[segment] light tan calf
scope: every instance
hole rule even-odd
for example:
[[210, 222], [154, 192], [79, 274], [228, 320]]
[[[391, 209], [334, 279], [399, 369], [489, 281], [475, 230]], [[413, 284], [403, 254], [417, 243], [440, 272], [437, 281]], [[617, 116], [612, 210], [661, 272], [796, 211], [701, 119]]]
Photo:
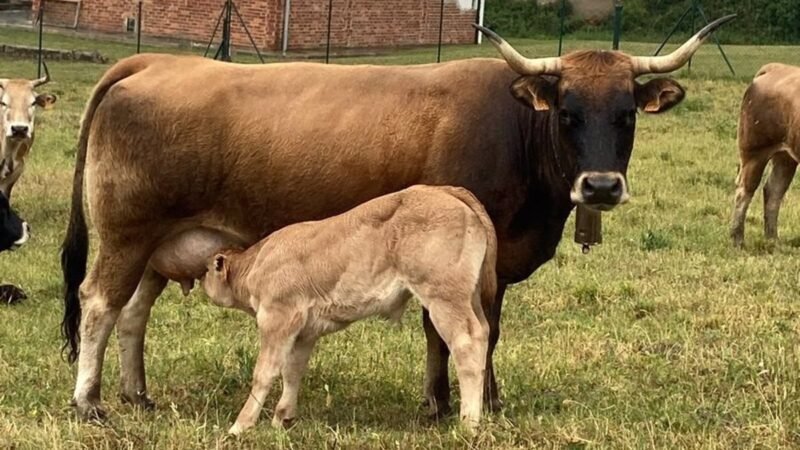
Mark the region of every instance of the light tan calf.
[[34, 124], [36, 107], [48, 109], [56, 102], [56, 96], [51, 94], [37, 94], [34, 89], [50, 81], [49, 72], [45, 64], [45, 76], [37, 80], [17, 79], [6, 79], [0, 78], [0, 127], [2, 131], [2, 139], [0, 139], [0, 191], [10, 200], [12, 188], [24, 171], [25, 159], [29, 153], [34, 141]]
[[800, 156], [800, 129], [798, 125], [800, 118], [800, 67], [772, 63], [762, 67], [745, 93], [741, 109], [738, 132], [738, 142], [740, 158], [740, 166], [734, 203], [731, 236], [735, 246], [743, 246], [746, 213], [754, 194], [760, 183], [767, 163], [772, 160], [772, 171], [763, 189], [764, 197], [764, 228], [767, 239], [776, 239], [777, 235], [779, 209], [795, 173]]
[[252, 391], [230, 432], [237, 434], [253, 426], [256, 422], [273, 380], [280, 374], [283, 378], [283, 392], [274, 413], [272, 426], [282, 426], [295, 418], [299, 385], [314, 345], [321, 336], [340, 330], [355, 321], [377, 315], [389, 319], [399, 319], [412, 295], [418, 298], [454, 357], [461, 394], [461, 420], [469, 427], [477, 426], [480, 416], [489, 331], [483, 308], [491, 306], [496, 290], [496, 240], [494, 228], [482, 205], [465, 188], [414, 186], [370, 201], [343, 214], [321, 221], [300, 223], [283, 228], [243, 252], [230, 251], [214, 256], [203, 280], [203, 287], [216, 305], [244, 310], [256, 317], [261, 336], [261, 346], [254, 372]]

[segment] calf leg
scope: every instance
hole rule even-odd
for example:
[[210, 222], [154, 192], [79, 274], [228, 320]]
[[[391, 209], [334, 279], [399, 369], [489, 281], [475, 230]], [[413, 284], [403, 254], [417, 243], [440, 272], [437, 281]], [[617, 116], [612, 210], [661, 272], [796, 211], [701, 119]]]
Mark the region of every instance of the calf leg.
[[500, 337], [500, 322], [503, 302], [506, 285], [498, 285], [498, 287], [495, 298], [492, 304], [486, 307], [489, 330], [488, 350], [486, 361], [486, 376], [484, 394], [484, 400], [489, 411], [496, 412], [502, 408], [502, 403], [500, 399], [499, 391], [493, 365], [493, 354]]
[[117, 330], [119, 349], [120, 371], [120, 390], [122, 400], [145, 409], [152, 409], [155, 405], [149, 398], [147, 394], [144, 359], [144, 345], [146, 328], [152, 306], [167, 284], [167, 279], [155, 272], [152, 268], [147, 268], [133, 296], [127, 305], [123, 308], [117, 321]]
[[740, 170], [737, 180], [737, 186], [735, 196], [732, 223], [730, 232], [734, 245], [738, 247], [743, 246], [746, 214], [753, 196], [761, 180], [766, 165], [774, 151], [767, 149], [751, 152], [743, 153]]
[[423, 309], [423, 327], [425, 332], [427, 347], [426, 369], [424, 387], [425, 403], [429, 409], [430, 416], [437, 420], [451, 414], [450, 397], [450, 387], [448, 371], [448, 362], [450, 353], [446, 343], [442, 339], [431, 321], [428, 310]]
[[788, 152], [778, 152], [772, 159], [772, 171], [763, 189], [764, 199], [764, 219], [765, 235], [767, 239], [776, 239], [778, 231], [778, 219], [780, 207], [783, 199], [795, 174], [798, 164]]
[[272, 421], [272, 425], [277, 428], [290, 426], [296, 417], [298, 396], [299, 391], [302, 379], [308, 364], [315, 342], [314, 340], [308, 340], [298, 339], [295, 343], [293, 348], [282, 370], [283, 388], [281, 397], [276, 407]]
[[100, 420], [104, 418], [105, 414], [101, 406], [101, 380], [104, 357], [108, 339], [121, 310], [133, 294], [146, 266], [148, 254], [140, 249], [134, 248], [110, 249], [101, 245], [97, 257], [89, 275], [81, 288], [82, 315], [80, 329], [81, 338], [77, 377], [73, 400], [79, 414], [83, 419]]
[[259, 331], [261, 338], [261, 345], [254, 371], [252, 387], [248, 399], [239, 414], [235, 423], [229, 430], [229, 434], [239, 434], [255, 425], [259, 416], [274, 379], [280, 374], [294, 345], [296, 337], [300, 330], [299, 321], [289, 313], [275, 308], [268, 308], [260, 307], [257, 313], [257, 319]]
[[488, 344], [488, 326], [485, 319], [478, 317], [470, 304], [435, 300], [428, 303], [431, 320], [442, 338], [447, 344], [454, 358], [458, 378], [461, 399], [460, 418], [465, 425], [470, 428], [477, 426], [480, 420]]

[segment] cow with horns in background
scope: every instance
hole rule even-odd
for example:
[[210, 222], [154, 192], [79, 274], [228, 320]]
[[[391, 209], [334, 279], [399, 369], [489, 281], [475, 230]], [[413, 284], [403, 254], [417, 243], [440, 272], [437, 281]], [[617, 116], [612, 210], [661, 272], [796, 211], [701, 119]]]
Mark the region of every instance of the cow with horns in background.
[[[523, 280], [553, 257], [567, 219], [576, 204], [607, 211], [629, 199], [626, 174], [633, 146], [637, 111], [664, 113], [684, 99], [684, 89], [672, 79], [657, 78], [641, 84], [635, 80], [642, 75], [672, 72], [682, 67], [713, 31], [734, 16], [713, 21], [669, 56], [635, 57], [612, 51], [580, 51], [558, 58], [526, 59], [497, 35], [481, 27], [506, 61], [482, 58], [419, 66], [346, 66], [305, 63], [283, 63], [260, 66], [230, 64], [195, 57], [141, 54], [121, 61], [109, 69], [93, 90], [82, 120], [72, 198], [72, 211], [61, 258], [65, 281], [65, 314], [62, 326], [70, 359], [79, 363], [73, 402], [82, 418], [102, 418], [101, 375], [109, 335], [117, 326], [122, 399], [143, 407], [153, 407], [146, 388], [143, 355], [145, 330], [151, 307], [170, 279], [189, 287], [206, 272], [206, 260], [221, 248], [249, 246], [268, 234], [290, 224], [333, 216], [371, 199], [415, 184], [452, 185], [470, 189], [485, 207], [494, 224], [498, 238], [497, 297], [486, 313], [490, 329], [484, 395], [490, 409], [500, 408], [492, 355], [499, 338], [501, 306], [506, 286]], [[426, 311], [422, 313], [428, 352], [424, 394], [434, 415], [450, 411], [447, 347], [436, 332]], [[88, 233], [83, 207], [84, 188], [99, 242], [95, 261], [87, 277]], [[168, 247], [167, 258], [152, 258]]]
[[9, 199], [13, 188], [25, 169], [25, 159], [29, 153], [34, 141], [34, 128], [35, 114], [37, 106], [49, 110], [58, 98], [51, 94], [37, 94], [36, 89], [51, 80], [48, 68], [43, 62], [45, 76], [36, 80], [18, 79], [0, 79], [0, 124], [2, 128], [2, 140], [0, 140], [0, 191]]

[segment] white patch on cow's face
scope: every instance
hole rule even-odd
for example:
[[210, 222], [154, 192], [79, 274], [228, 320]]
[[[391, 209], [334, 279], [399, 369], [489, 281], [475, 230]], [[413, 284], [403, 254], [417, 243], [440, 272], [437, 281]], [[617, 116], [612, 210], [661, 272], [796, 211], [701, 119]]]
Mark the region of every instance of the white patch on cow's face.
[[13, 140], [29, 140], [32, 138], [35, 118], [36, 95], [31, 88], [24, 89], [17, 85], [10, 85], [2, 91], [2, 97], [0, 97], [0, 112], [2, 112], [3, 131], [6, 138]]
[[18, 240], [14, 242], [11, 248], [13, 250], [17, 249], [23, 245], [29, 240], [30, 234], [29, 230], [29, 226], [27, 222], [23, 222], [22, 227], [22, 236]]
[[609, 211], [613, 209], [617, 206], [628, 202], [630, 198], [626, 178], [622, 173], [616, 172], [582, 172], [576, 179], [571, 191], [570, 196], [572, 202], [577, 205], [582, 205], [598, 211]]

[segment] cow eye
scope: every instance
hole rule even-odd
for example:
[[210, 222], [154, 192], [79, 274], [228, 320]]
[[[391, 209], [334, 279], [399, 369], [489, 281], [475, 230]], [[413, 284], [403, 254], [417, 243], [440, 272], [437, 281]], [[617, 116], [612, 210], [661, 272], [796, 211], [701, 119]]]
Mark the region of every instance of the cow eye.
[[618, 117], [615, 122], [617, 125], [625, 127], [630, 127], [634, 125], [636, 120], [636, 110], [629, 110], [621, 113]]
[[4, 102], [0, 101], [0, 107], [6, 108], [9, 106]]
[[567, 127], [577, 125], [580, 121], [580, 117], [577, 115], [566, 110], [563, 109], [559, 111], [559, 123], [563, 126]]

